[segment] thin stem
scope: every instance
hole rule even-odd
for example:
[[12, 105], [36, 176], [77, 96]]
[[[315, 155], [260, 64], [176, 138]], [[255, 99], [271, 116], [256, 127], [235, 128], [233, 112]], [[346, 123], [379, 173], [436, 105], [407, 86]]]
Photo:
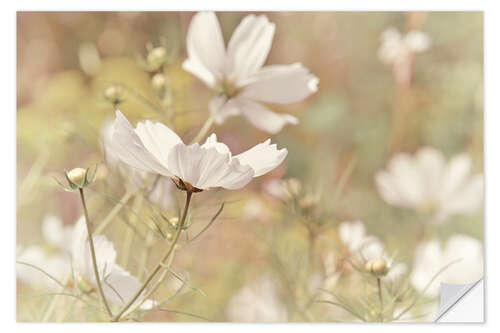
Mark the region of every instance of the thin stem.
[[113, 208], [109, 213], [102, 221], [96, 229], [95, 232], [97, 234], [101, 234], [109, 225], [114, 218], [120, 211], [123, 207], [130, 199], [136, 192], [135, 190], [128, 190], [123, 196], [120, 200]]
[[209, 129], [210, 129], [214, 122], [214, 114], [212, 114], [205, 122], [200, 130], [193, 140], [192, 139], [191, 144], [197, 143], [203, 139], [206, 135]]
[[96, 282], [101, 299], [104, 305], [109, 316], [114, 317], [104, 295], [99, 274], [95, 252], [92, 234], [90, 220], [89, 222], [88, 212], [86, 204], [84, 195], [83, 188], [79, 188], [79, 191], [84, 212], [86, 224], [88, 235], [88, 239], [91, 255], [92, 261]]
[[96, 234], [100, 234], [108, 227], [110, 223], [113, 219], [120, 211], [122, 208], [128, 201], [136, 192], [135, 190], [128, 190], [119, 201], [113, 208], [96, 229], [95, 232]]
[[381, 280], [378, 276], [377, 278], [378, 294], [380, 302], [380, 312], [379, 316], [381, 323], [383, 320], [383, 300], [381, 284]]
[[165, 264], [162, 264], [166, 261], [172, 252], [176, 244], [183, 229], [190, 203], [192, 194], [194, 192], [186, 191], [186, 200], [184, 210], [177, 230], [170, 246], [167, 250], [163, 257], [152, 272], [150, 274], [141, 287], [129, 301], [112, 320], [113, 322], [119, 321], [122, 316], [128, 309], [139, 297], [149, 284], [155, 276]]

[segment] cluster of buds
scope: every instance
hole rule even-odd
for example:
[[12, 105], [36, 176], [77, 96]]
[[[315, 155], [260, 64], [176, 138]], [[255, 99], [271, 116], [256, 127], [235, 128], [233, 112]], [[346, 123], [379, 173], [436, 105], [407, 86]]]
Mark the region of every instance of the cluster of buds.
[[66, 180], [68, 181], [69, 187], [65, 186], [60, 183], [63, 188], [68, 191], [72, 191], [83, 188], [94, 182], [96, 178], [97, 165], [92, 174], [90, 174], [90, 168], [85, 169], [81, 168], [75, 168], [69, 171], [66, 171], [65, 174]]

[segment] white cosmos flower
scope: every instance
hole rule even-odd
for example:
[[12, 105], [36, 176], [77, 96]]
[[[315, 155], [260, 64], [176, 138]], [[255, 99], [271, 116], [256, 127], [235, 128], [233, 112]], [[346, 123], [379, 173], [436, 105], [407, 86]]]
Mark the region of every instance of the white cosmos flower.
[[381, 37], [382, 43], [378, 51], [378, 57], [385, 64], [393, 66], [393, 70], [395, 77], [398, 82], [408, 82], [411, 75], [412, 57], [414, 53], [418, 53], [423, 52], [429, 49], [431, 41], [428, 35], [420, 31], [413, 30], [403, 35], [395, 28], [392, 27], [387, 29], [383, 32]]
[[463, 284], [477, 282], [483, 275], [483, 248], [480, 241], [465, 235], [453, 235], [446, 243], [444, 249], [438, 240], [428, 241], [420, 244], [415, 251], [415, 256], [413, 270], [410, 279], [411, 283], [418, 291], [423, 292], [425, 287], [438, 272], [452, 262], [457, 261], [437, 276], [425, 293], [428, 297], [436, 297], [439, 293], [441, 283]]
[[[104, 235], [95, 235], [93, 238], [98, 271], [105, 298], [110, 302], [119, 306], [123, 306], [132, 298], [142, 285], [140, 281], [116, 263], [116, 252], [113, 244]], [[77, 281], [85, 281], [97, 288], [97, 286], [88, 239], [88, 233], [83, 215], [77, 222], [73, 230], [72, 245], [72, 250], [73, 268]], [[156, 303], [148, 299], [141, 307], [143, 310], [151, 308]]]
[[[113, 170], [114, 170], [121, 174], [124, 179], [126, 179], [131, 187], [137, 189], [152, 183], [153, 178], [151, 173], [145, 172], [131, 167], [127, 164], [122, 162], [112, 146], [113, 121], [110, 120], [105, 122], [101, 130], [101, 135], [102, 149], [104, 153], [107, 165]], [[175, 202], [174, 194], [173, 193], [175, 186], [170, 179], [164, 177], [160, 177], [151, 190], [147, 192], [149, 201], [165, 209], [172, 208]]]
[[[49, 215], [42, 220], [42, 234], [44, 241], [51, 248], [51, 252], [38, 245], [32, 245], [25, 248], [21, 248], [17, 254], [17, 261], [33, 265], [41, 269], [62, 283], [70, 277], [71, 269], [70, 262], [70, 254], [72, 226], [64, 226], [60, 218]], [[60, 286], [43, 272], [27, 265], [21, 264], [16, 264], [16, 274], [18, 279], [35, 288], [41, 288], [52, 291], [60, 290]]]
[[391, 205], [433, 214], [432, 221], [437, 222], [443, 222], [448, 216], [456, 214], [472, 214], [480, 208], [483, 197], [483, 189], [484, 183], [482, 174], [471, 176], [471, 158], [466, 154], [461, 154], [454, 157], [447, 163], [443, 154], [434, 148], [425, 147], [418, 150], [414, 156], [404, 153], [397, 154], [390, 161], [386, 170], [377, 173], [375, 179], [378, 191], [384, 200]]
[[275, 168], [283, 161], [287, 154], [287, 149], [277, 149], [275, 144], [270, 144], [270, 139], [240, 154], [233, 156], [225, 144], [218, 142], [215, 134], [210, 135], [202, 146], [197, 143], [189, 145], [184, 144], [178, 135], [163, 124], [149, 121], [139, 122], [135, 130], [121, 112], [117, 110], [112, 132], [111, 148], [121, 160], [134, 168], [147, 172], [155, 173], [165, 176], [170, 177], [188, 187], [192, 186], [196, 190], [203, 190], [216, 187], [222, 187], [228, 189], [237, 189], [246, 185], [255, 177], [261, 176]]
[[192, 18], [187, 35], [187, 49], [188, 57], [183, 64], [183, 68], [199, 78], [208, 86], [220, 94], [210, 102], [210, 110], [214, 115], [216, 124], [222, 124], [228, 116], [242, 115], [257, 128], [272, 133], [277, 133], [287, 124], [298, 124], [297, 118], [287, 114], [279, 114], [272, 111], [260, 103], [290, 104], [301, 101], [316, 91], [319, 79], [299, 63], [288, 65], [277, 65], [263, 66], [271, 47], [275, 26], [266, 16], [249, 15], [244, 18], [235, 30], [226, 49], [217, 17], [214, 12], [199, 12]]
[[[39, 288], [43, 290], [56, 291], [61, 289], [60, 285], [50, 278], [47, 274], [53, 277], [62, 283], [68, 278], [70, 277], [71, 272], [70, 259], [69, 255], [60, 252], [51, 254], [49, 253], [42, 247], [37, 245], [31, 245], [24, 249], [20, 249], [17, 255], [16, 273], [17, 279], [34, 288]], [[23, 264], [26, 263], [37, 267], [39, 269]], [[39, 270], [40, 268], [43, 272]]]
[[364, 223], [359, 220], [351, 222], [342, 222], [339, 226], [339, 236], [341, 240], [348, 249], [350, 254], [357, 260], [362, 262], [363, 264], [373, 259], [380, 258], [384, 259], [388, 265], [388, 273], [382, 278], [386, 280], [394, 281], [403, 276], [407, 271], [407, 265], [400, 263], [393, 265], [393, 259], [386, 253], [384, 243], [378, 238], [376, 236], [368, 235]]
[[237, 322], [286, 322], [288, 317], [286, 307], [279, 298], [275, 282], [270, 275], [265, 275], [251, 282], [238, 291], [231, 299], [228, 305], [227, 316], [230, 321]]

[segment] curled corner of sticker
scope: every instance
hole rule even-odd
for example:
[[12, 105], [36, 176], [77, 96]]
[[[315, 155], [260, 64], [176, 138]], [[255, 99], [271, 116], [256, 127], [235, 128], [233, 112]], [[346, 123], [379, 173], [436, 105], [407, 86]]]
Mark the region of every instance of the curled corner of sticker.
[[445, 322], [450, 323], [480, 323], [484, 322], [484, 280], [482, 278], [475, 282], [467, 284], [453, 284], [441, 283], [440, 296], [440, 309], [435, 321], [441, 323]]

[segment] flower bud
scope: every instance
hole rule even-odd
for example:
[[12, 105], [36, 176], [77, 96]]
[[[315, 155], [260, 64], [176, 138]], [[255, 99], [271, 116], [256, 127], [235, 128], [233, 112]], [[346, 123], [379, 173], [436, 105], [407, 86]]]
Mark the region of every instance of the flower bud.
[[177, 228], [179, 223], [179, 219], [176, 217], [174, 217], [169, 220], [169, 221], [173, 228], [174, 227], [176, 230]]
[[288, 198], [292, 198], [298, 196], [300, 193], [302, 188], [301, 184], [299, 180], [294, 178], [289, 178], [283, 182], [283, 192], [284, 196]]
[[166, 59], [166, 54], [167, 56], [166, 49], [163, 47], [157, 47], [155, 48], [151, 49], [147, 56], [147, 62], [150, 67], [154, 70], [155, 70], [159, 68], [165, 63]]
[[152, 79], [152, 85], [155, 90], [159, 92], [161, 92], [165, 89], [166, 83], [166, 78], [163, 74], [159, 73], [158, 73], [154, 75]]
[[368, 272], [377, 276], [382, 276], [386, 274], [388, 270], [388, 264], [386, 260], [382, 258], [376, 258], [368, 261], [365, 266], [365, 270]]
[[83, 187], [85, 183], [86, 179], [87, 170], [82, 168], [74, 168], [67, 173], [68, 178], [71, 182], [79, 187]]
[[64, 187], [64, 190], [71, 191], [85, 187], [91, 183], [95, 180], [97, 171], [97, 166], [91, 177], [89, 173], [89, 169], [75, 168], [65, 173], [66, 179], [69, 184], [69, 188], [68, 188], [60, 183], [60, 185]]
[[168, 241], [172, 241], [173, 239], [173, 234], [171, 233], [167, 233], [166, 238]]
[[115, 106], [123, 102], [124, 100], [124, 92], [122, 87], [117, 85], [114, 85], [107, 87], [104, 93], [105, 98]]

